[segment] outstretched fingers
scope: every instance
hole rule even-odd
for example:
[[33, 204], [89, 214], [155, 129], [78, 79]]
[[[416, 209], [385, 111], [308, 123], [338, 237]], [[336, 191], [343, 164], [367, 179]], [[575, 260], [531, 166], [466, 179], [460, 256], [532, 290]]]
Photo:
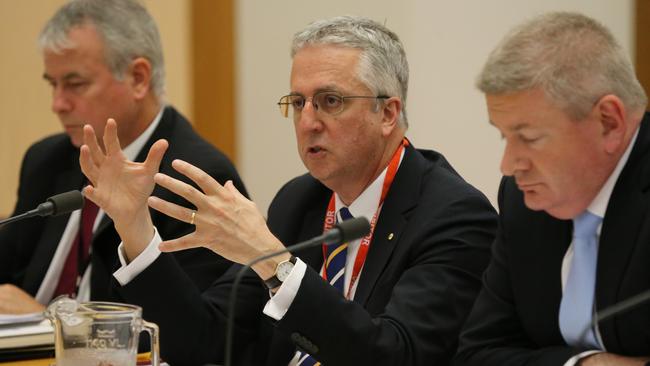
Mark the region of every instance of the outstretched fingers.
[[106, 124], [103, 137], [104, 146], [106, 150], [106, 155], [115, 155], [121, 153], [121, 148], [119, 140], [117, 133], [117, 125], [114, 119], [109, 118]]
[[186, 199], [186, 200], [190, 202], [196, 207], [202, 207], [205, 200], [205, 195], [201, 192], [191, 185], [177, 179], [171, 177], [163, 173], [158, 173], [154, 175], [154, 179], [155, 183]]
[[172, 166], [175, 170], [189, 178], [198, 185], [203, 192], [207, 195], [220, 195], [223, 191], [224, 187], [208, 174], [199, 168], [180, 159], [176, 159], [172, 162]]
[[196, 211], [170, 202], [159, 198], [154, 196], [149, 197], [147, 202], [150, 207], [166, 215], [176, 219], [187, 223], [194, 224], [192, 214]]
[[92, 160], [90, 149], [87, 145], [83, 145], [80, 149], [80, 161], [79, 159], [81, 169], [84, 174], [90, 181], [94, 185], [96, 185], [100, 172], [97, 164]]
[[104, 162], [105, 156], [99, 145], [94, 129], [91, 125], [84, 125], [83, 129], [84, 145], [88, 147], [89, 153], [91, 158], [95, 165], [100, 166]]
[[168, 141], [162, 139], [155, 142], [152, 146], [149, 151], [146, 159], [144, 163], [147, 170], [153, 173], [158, 172], [160, 168], [161, 162], [163, 158], [164, 154], [168, 147]]
[[179, 238], [167, 241], [164, 241], [159, 244], [159, 249], [163, 252], [171, 252], [183, 250], [193, 248], [202, 247], [203, 245], [194, 232]]

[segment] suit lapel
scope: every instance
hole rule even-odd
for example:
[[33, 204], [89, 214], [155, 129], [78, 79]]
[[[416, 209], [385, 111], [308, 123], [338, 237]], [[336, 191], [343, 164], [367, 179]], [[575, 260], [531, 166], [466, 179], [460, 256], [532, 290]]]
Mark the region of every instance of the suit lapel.
[[542, 338], [547, 339], [553, 339], [558, 342], [564, 342], [559, 327], [559, 308], [562, 297], [562, 283], [561, 272], [563, 259], [571, 242], [572, 232], [572, 226], [570, 221], [556, 219], [543, 212], [534, 212], [533, 215], [541, 216], [541, 219], [532, 220], [527, 224], [516, 229], [516, 240], [512, 240], [513, 243], [528, 243], [512, 249], [517, 252], [513, 257], [514, 266], [520, 267], [512, 273], [522, 273], [512, 280], [520, 284], [519, 291], [527, 293], [521, 301], [528, 304], [520, 307], [524, 309], [532, 309], [530, 315], [525, 317], [528, 327], [539, 331], [545, 334]]
[[[650, 131], [648, 127], [649, 122], [647, 116], [642, 122], [635, 145], [625, 166], [618, 179], [610, 198], [603, 222], [599, 246], [596, 298], [596, 308], [600, 310], [621, 300], [620, 295], [620, 285], [628, 274], [627, 269], [637, 245], [645, 245], [650, 233], [642, 231], [648, 219], [648, 208], [650, 204], [650, 196], [648, 192], [650, 185], [650, 164], [648, 157], [648, 153], [650, 146]], [[605, 344], [619, 346], [614, 321], [601, 323], [601, 333]]]
[[[299, 236], [300, 241], [308, 239], [321, 234], [323, 231], [323, 225], [325, 216], [326, 206], [323, 208], [319, 207], [308, 211], [305, 214], [304, 224], [302, 225], [303, 229]], [[323, 257], [322, 244], [314, 247], [302, 250], [294, 254], [299, 257], [307, 264], [316, 271], [318, 272], [323, 263]]]
[[[35, 294], [38, 290], [57, 248], [70, 216], [69, 214], [59, 216], [51, 217], [46, 220], [41, 237], [41, 243], [37, 245], [33, 257], [26, 271], [24, 283], [25, 289], [29, 292]], [[78, 150], [74, 149], [69, 156], [70, 161], [67, 167], [64, 171], [56, 172], [57, 176], [54, 181], [54, 192], [60, 193], [80, 189], [83, 182], [83, 177], [78, 162]]]
[[389, 260], [396, 245], [399, 245], [401, 234], [407, 222], [405, 215], [406, 212], [417, 205], [417, 195], [420, 190], [421, 178], [420, 162], [422, 158], [412, 146], [408, 146], [395, 178], [386, 198], [376, 225], [372, 241], [359, 280], [354, 299], [358, 303], [365, 305], [387, 263]]

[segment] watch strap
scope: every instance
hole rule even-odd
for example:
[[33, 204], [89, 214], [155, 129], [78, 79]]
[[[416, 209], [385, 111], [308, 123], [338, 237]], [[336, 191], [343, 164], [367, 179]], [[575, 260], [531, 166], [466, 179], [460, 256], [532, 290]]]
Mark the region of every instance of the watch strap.
[[[281, 286], [282, 282], [277, 276], [277, 268], [280, 264], [285, 262], [280, 262], [277, 267], [276, 265], [276, 270], [273, 276], [263, 281], [266, 287], [270, 290], [278, 287]], [[287, 261], [295, 265], [297, 259], [296, 257], [292, 255], [290, 259]]]

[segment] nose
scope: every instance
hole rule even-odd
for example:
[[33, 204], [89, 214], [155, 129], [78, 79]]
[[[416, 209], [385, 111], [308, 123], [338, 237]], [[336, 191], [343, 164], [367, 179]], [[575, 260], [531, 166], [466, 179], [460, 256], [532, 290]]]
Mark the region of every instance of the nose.
[[51, 108], [53, 112], [57, 114], [61, 114], [69, 112], [72, 108], [72, 102], [65, 94], [61, 89], [62, 88], [55, 87], [52, 92], [52, 103]]
[[500, 166], [501, 173], [506, 176], [512, 176], [519, 172], [526, 171], [530, 166], [528, 158], [524, 155], [516, 145], [516, 143], [506, 141], [506, 142]]
[[318, 131], [322, 129], [323, 125], [322, 121], [319, 116], [318, 108], [314, 106], [312, 98], [307, 98], [301, 112], [294, 114], [295, 121], [298, 129], [302, 129], [310, 131]]

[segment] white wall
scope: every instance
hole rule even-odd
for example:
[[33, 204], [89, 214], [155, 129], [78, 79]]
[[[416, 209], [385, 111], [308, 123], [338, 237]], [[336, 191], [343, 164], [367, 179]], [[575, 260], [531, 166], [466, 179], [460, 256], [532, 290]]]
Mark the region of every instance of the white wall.
[[498, 168], [502, 146], [497, 131], [488, 125], [483, 97], [473, 86], [474, 80], [489, 52], [508, 29], [533, 15], [552, 10], [573, 10], [582, 12], [599, 20], [609, 27], [626, 50], [633, 48], [633, 0], [503, 0], [475, 1], [407, 0], [398, 1], [376, 0], [332, 0], [319, 2], [286, 0], [239, 0], [237, 4], [238, 86], [239, 169], [248, 188], [261, 210], [265, 212], [274, 194], [285, 181], [306, 171], [297, 154], [292, 122], [280, 116], [275, 102], [287, 92], [290, 68], [289, 48], [292, 35], [313, 20], [343, 14], [364, 15], [384, 23], [400, 36], [405, 46], [411, 69], [408, 109], [410, 125], [407, 135], [417, 147], [435, 149], [443, 153], [466, 179], [480, 189], [495, 203], [500, 174]]

